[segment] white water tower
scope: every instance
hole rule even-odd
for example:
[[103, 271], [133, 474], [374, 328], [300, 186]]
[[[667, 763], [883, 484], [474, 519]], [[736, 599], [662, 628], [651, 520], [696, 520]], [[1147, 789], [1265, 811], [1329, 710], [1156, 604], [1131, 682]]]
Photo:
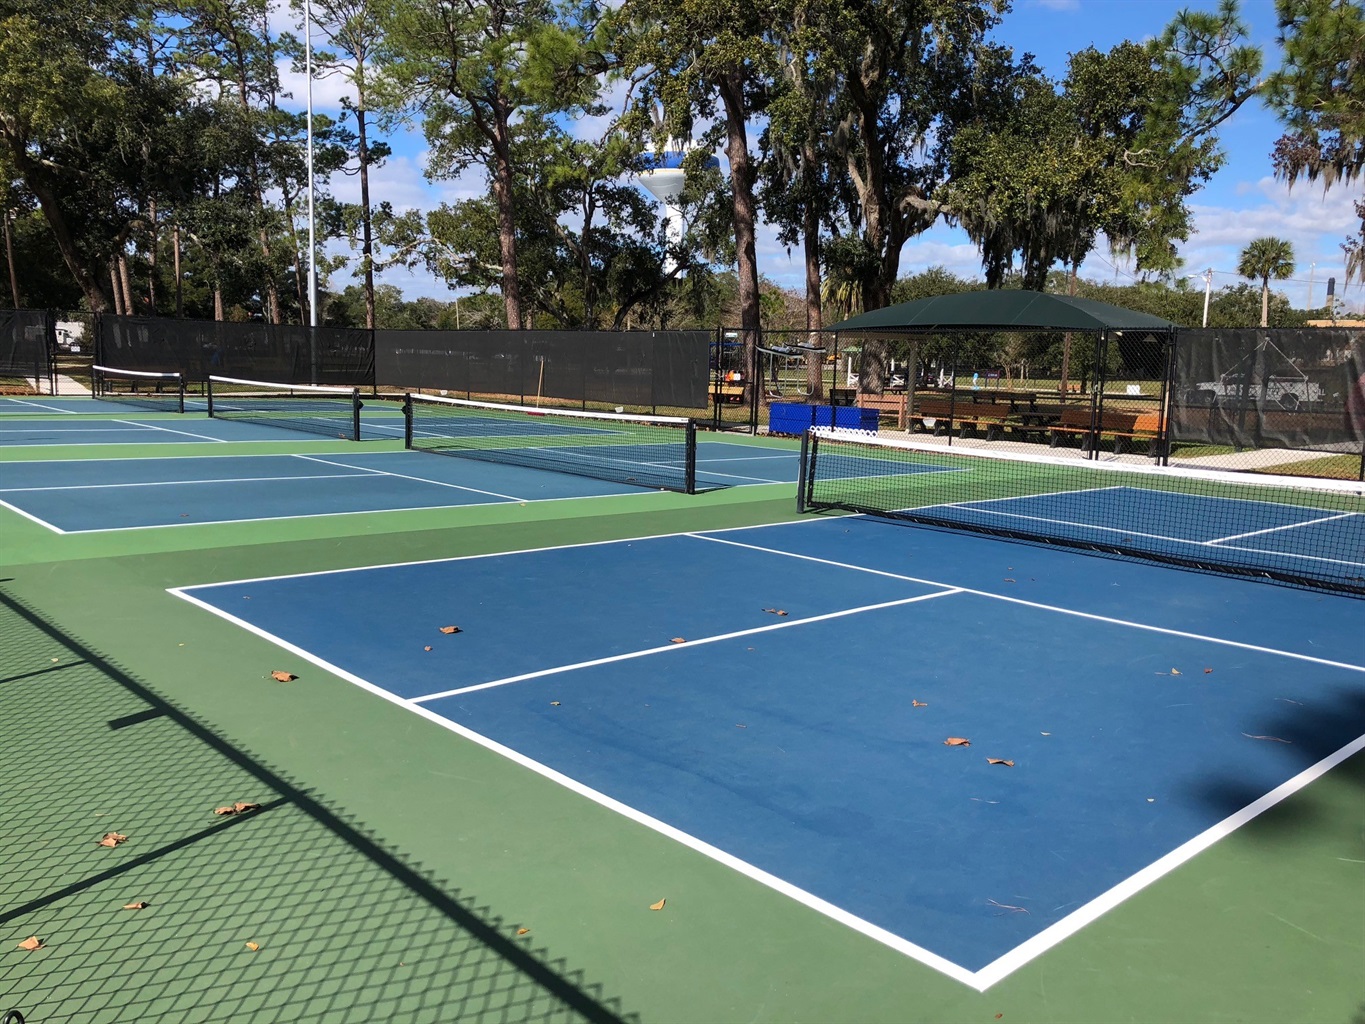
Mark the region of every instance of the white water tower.
[[[665, 229], [668, 240], [674, 245], [681, 245], [685, 226], [683, 212], [679, 203], [686, 181], [682, 163], [691, 146], [671, 139], [666, 148], [659, 154], [646, 154], [643, 161], [645, 169], [639, 172], [638, 176], [641, 184], [663, 205], [665, 213]], [[670, 257], [665, 264], [665, 271], [672, 271], [676, 266]], [[708, 166], [719, 167], [719, 162], [713, 157], [707, 162]]]

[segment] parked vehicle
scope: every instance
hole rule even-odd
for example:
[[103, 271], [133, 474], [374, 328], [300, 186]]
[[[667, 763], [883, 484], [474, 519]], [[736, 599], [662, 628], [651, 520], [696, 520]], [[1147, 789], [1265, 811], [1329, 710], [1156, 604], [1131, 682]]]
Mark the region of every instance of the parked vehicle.
[[1301, 374], [1297, 376], [1273, 375], [1264, 379], [1249, 378], [1241, 372], [1230, 371], [1221, 375], [1217, 382], [1202, 382], [1196, 385], [1196, 396], [1210, 404], [1219, 405], [1246, 401], [1250, 403], [1274, 402], [1286, 409], [1294, 409], [1305, 403], [1318, 403], [1325, 397], [1321, 385]]

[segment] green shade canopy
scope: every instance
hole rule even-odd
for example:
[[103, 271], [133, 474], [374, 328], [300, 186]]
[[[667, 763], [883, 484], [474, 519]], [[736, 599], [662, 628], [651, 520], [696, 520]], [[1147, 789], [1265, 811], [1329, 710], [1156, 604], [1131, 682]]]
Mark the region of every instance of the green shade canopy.
[[1156, 316], [1093, 300], [1022, 290], [985, 290], [931, 297], [867, 312], [833, 325], [834, 331], [898, 331], [933, 328], [982, 329], [1040, 329], [1094, 331], [1111, 330], [1144, 330], [1163, 331], [1175, 328], [1176, 324]]

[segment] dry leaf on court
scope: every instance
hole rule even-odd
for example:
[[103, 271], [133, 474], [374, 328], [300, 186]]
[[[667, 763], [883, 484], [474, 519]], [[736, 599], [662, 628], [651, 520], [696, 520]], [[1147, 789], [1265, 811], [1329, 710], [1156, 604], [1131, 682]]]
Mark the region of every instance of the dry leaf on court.
[[912, 707], [926, 707], [928, 706], [927, 702], [923, 702], [916, 700], [912, 700]]
[[460, 627], [452, 625], [440, 627], [440, 632], [448, 635], [460, 633], [461, 631]]
[[292, 681], [298, 678], [296, 675], [285, 671], [276, 670], [271, 672], [271, 677], [277, 681], [284, 682]]
[[221, 806], [214, 809], [215, 815], [234, 815], [256, 810], [260, 809], [261, 804], [246, 802], [236, 802], [232, 805], [228, 806]]
[[1009, 767], [1015, 767], [1015, 761], [1006, 759], [987, 757], [988, 764], [995, 765], [1003, 765]]
[[788, 616], [788, 611], [772, 608], [764, 608], [765, 613], [773, 614], [779, 616]]
[[246, 941], [245, 944], [246, 948], [254, 952], [259, 950], [261, 948], [259, 944], [252, 941]]
[[128, 837], [126, 835], [115, 832], [106, 833], [98, 842], [98, 845], [111, 848], [115, 847], [122, 843], [127, 841]]
[[743, 724], [736, 724], [736, 728], [743, 729], [747, 729], [747, 725]]
[[518, 936], [524, 935], [529, 933], [530, 929], [523, 927], [522, 928], [518, 928], [517, 933]]
[[987, 903], [1008, 912], [1028, 913], [1028, 908], [1000, 903], [992, 899], [988, 899]]
[[679, 637], [671, 638], [670, 642], [675, 644], [686, 643], [685, 638]]
[[1016, 583], [1017, 581], [1012, 578], [1004, 578], [1002, 582], [1009, 583]]
[[425, 645], [424, 647], [424, 651], [429, 652], [433, 649], [431, 645]]
[[561, 702], [559, 701], [552, 701], [550, 706], [561, 706]]
[[1206, 674], [1212, 674], [1214, 670], [1210, 667], [1206, 667], [1203, 671], [1205, 675]]
[[659, 911], [663, 909], [666, 903], [666, 898], [659, 900], [657, 903], [651, 904], [649, 908], [653, 911]]
[[136, 901], [122, 905], [122, 909], [129, 910], [140, 910], [148, 907], [149, 903], [145, 901]]
[[16, 948], [23, 950], [30, 951], [41, 949], [45, 946], [39, 937], [34, 936], [20, 942]]
[[957, 737], [950, 737], [944, 740], [944, 745], [955, 746], [970, 746], [970, 740], [965, 738]]
[[1173, 676], [1178, 676], [1182, 674], [1178, 669], [1172, 668], [1169, 673]]
[[1292, 745], [1292, 741], [1287, 740], [1279, 737], [1267, 735], [1255, 735], [1243, 733], [1245, 737], [1256, 740], [1270, 741]]

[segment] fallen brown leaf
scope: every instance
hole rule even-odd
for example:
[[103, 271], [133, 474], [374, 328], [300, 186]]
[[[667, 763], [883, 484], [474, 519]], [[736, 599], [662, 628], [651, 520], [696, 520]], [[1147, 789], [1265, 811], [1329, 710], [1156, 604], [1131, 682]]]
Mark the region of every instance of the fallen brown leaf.
[[429, 652], [433, 649], [431, 645], [425, 645], [424, 647], [424, 651]]
[[679, 637], [671, 638], [670, 642], [675, 644], [686, 643], [685, 638]]
[[1204, 674], [1212, 674], [1213, 670], [1212, 668], [1204, 668], [1204, 671], [1203, 669]]
[[1178, 669], [1172, 668], [1169, 673], [1173, 676], [1178, 676], [1182, 674]]
[[461, 631], [460, 627], [452, 625], [440, 627], [440, 633], [449, 635], [460, 633]]
[[276, 670], [271, 672], [271, 677], [277, 681], [284, 682], [292, 681], [298, 678], [296, 675], [285, 671]]
[[1003, 765], [1009, 767], [1015, 767], [1015, 761], [1006, 759], [987, 757], [988, 764], [995, 765]]
[[128, 837], [126, 835], [114, 832], [110, 832], [105, 834], [98, 842], [99, 845], [110, 848], [115, 847], [122, 843], [127, 841]]
[[912, 699], [912, 707], [928, 707], [927, 703]]
[[517, 929], [517, 935], [524, 935], [529, 933], [530, 929], [522, 927]]
[[772, 608], [764, 608], [765, 613], [773, 614], [779, 616], [788, 616], [788, 611]]
[[34, 936], [20, 942], [16, 948], [23, 950], [30, 951], [41, 949], [45, 946], [39, 937]]
[[140, 910], [148, 907], [149, 903], [142, 901], [128, 903], [123, 905], [122, 909], [129, 910]]
[[1243, 733], [1245, 737], [1255, 740], [1270, 741], [1292, 745], [1292, 741], [1287, 740], [1282, 738], [1268, 735], [1255, 735]]
[[233, 805], [235, 813], [244, 813], [260, 809], [261, 805], [257, 803], [249, 802], [237, 802]]
[[245, 943], [246, 948], [254, 952], [259, 950], [261, 948], [259, 944], [250, 940]]
[[666, 898], [659, 900], [657, 903], [651, 904], [649, 908], [653, 911], [659, 911], [663, 909], [666, 903]]
[[950, 737], [944, 740], [944, 745], [955, 746], [970, 746], [970, 740], [965, 738], [957, 737]]

